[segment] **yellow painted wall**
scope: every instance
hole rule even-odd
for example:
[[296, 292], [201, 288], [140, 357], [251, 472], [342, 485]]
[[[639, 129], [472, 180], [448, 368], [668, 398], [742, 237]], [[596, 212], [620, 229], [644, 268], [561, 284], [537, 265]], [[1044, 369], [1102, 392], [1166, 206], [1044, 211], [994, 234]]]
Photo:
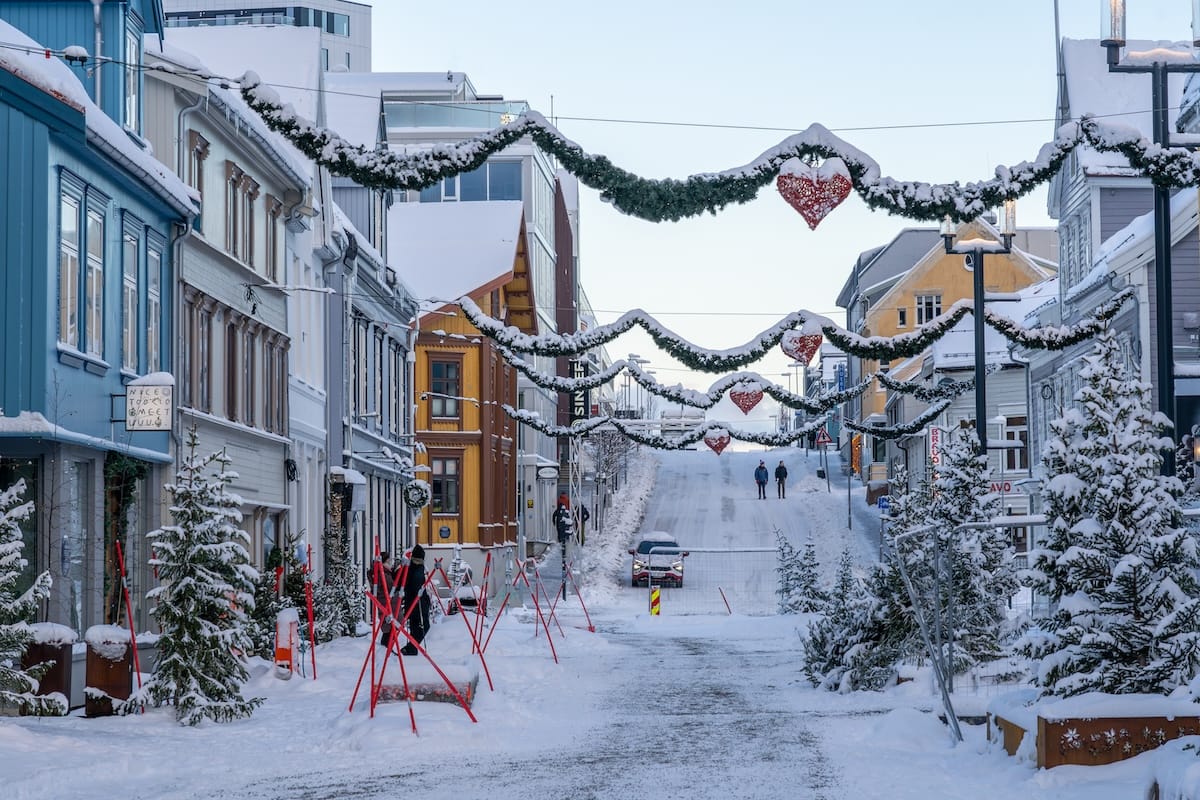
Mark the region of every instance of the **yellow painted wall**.
[[[973, 271], [966, 269], [964, 256], [947, 254], [939, 252], [915, 268], [890, 291], [867, 313], [866, 322], [871, 335], [889, 336], [912, 331], [917, 327], [915, 298], [921, 295], [940, 294], [942, 298], [942, 314], [960, 299], [973, 298]], [[1028, 268], [1018, 255], [988, 253], [984, 260], [985, 290], [993, 292], [1015, 292], [1044, 279]], [[887, 393], [876, 380], [863, 397], [863, 416], [884, 412]], [[907, 323], [905, 327], [898, 327], [898, 310], [901, 306], [907, 308]], [[864, 360], [862, 366], [864, 372], [877, 372], [879, 362]], [[979, 234], [967, 228], [961, 235], [962, 239]]]

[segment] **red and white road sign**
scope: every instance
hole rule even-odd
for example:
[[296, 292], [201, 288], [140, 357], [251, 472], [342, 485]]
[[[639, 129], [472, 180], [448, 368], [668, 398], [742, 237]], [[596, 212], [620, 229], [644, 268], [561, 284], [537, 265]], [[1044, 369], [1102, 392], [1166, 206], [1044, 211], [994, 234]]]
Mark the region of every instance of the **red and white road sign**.
[[832, 444], [832, 439], [825, 428], [821, 428], [818, 433], [814, 443], [818, 446], [826, 446]]

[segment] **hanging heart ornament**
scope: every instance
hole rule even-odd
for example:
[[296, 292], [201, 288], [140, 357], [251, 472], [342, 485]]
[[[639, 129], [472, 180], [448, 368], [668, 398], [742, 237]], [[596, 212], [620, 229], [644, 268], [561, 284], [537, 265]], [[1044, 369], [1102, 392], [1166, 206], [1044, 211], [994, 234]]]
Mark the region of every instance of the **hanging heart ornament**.
[[704, 436], [704, 442], [709, 447], [718, 455], [727, 447], [731, 440], [728, 432], [723, 429], [713, 429]]
[[741, 409], [747, 415], [763, 398], [763, 392], [757, 383], [750, 381], [735, 384], [729, 392], [729, 399]]
[[826, 216], [846, 198], [852, 189], [852, 180], [848, 169], [841, 158], [827, 158], [819, 167], [814, 167], [796, 158], [791, 158], [782, 165], [776, 181], [778, 191], [789, 204], [801, 214], [811, 229], [815, 229], [821, 220]]
[[820, 333], [806, 334], [798, 331], [790, 330], [784, 333], [780, 342], [783, 352], [794, 360], [805, 365], [809, 363], [823, 341], [823, 337]]

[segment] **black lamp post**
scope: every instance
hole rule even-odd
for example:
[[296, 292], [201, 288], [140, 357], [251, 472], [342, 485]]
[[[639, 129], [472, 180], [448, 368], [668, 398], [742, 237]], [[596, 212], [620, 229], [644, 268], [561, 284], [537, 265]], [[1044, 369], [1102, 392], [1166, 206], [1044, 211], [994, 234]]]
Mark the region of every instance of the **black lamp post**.
[[948, 218], [943, 221], [940, 231], [947, 254], [965, 255], [968, 266], [973, 272], [974, 318], [974, 332], [976, 423], [980, 452], [987, 454], [987, 424], [984, 308], [985, 304], [984, 253], [1007, 254], [1011, 252], [1011, 244], [1015, 229], [1015, 201], [1009, 200], [1004, 203], [1004, 213], [1000, 229], [1000, 241], [972, 240], [955, 244], [956, 232], [955, 224]]
[[[1153, 195], [1154, 200], [1156, 333], [1158, 408], [1174, 425], [1176, 418], [1174, 377], [1170, 197], [1169, 187], [1155, 184]], [[1200, 72], [1200, 63], [1163, 60], [1140, 60], [1136, 63], [1121, 63], [1121, 49], [1126, 43], [1125, 0], [1109, 0], [1105, 6], [1102, 46], [1106, 49], [1109, 73], [1143, 73], [1151, 75], [1152, 103], [1152, 139], [1157, 146], [1170, 147], [1168, 86], [1170, 74]], [[1200, 3], [1193, 1], [1193, 47], [1200, 46]], [[1169, 475], [1175, 472], [1174, 458], [1166, 456], [1163, 460], [1163, 473]]]

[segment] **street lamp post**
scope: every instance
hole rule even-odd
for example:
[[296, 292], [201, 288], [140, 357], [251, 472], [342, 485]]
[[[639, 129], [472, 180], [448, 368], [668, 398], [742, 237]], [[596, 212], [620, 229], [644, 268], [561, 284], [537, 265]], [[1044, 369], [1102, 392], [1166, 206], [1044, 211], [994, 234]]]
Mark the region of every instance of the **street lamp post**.
[[964, 255], [973, 276], [973, 307], [974, 325], [976, 424], [980, 453], [987, 454], [987, 434], [985, 362], [985, 327], [984, 312], [985, 302], [984, 253], [1007, 254], [1011, 252], [1012, 239], [1015, 232], [1015, 201], [1009, 200], [1004, 203], [1004, 212], [1000, 230], [1001, 242], [991, 242], [980, 240], [971, 240], [955, 244], [956, 231], [954, 223], [947, 217], [942, 223], [940, 231], [947, 254]]
[[[1174, 426], [1176, 418], [1174, 376], [1171, 246], [1170, 187], [1155, 184], [1153, 194], [1154, 199], [1156, 332], [1158, 368], [1158, 408]], [[1142, 73], [1151, 75], [1152, 114], [1152, 137], [1154, 144], [1170, 148], [1169, 111], [1169, 74], [1200, 72], [1200, 63], [1153, 60], [1149, 62], [1121, 63], [1121, 49], [1126, 45], [1125, 0], [1110, 0], [1105, 6], [1102, 45], [1106, 50], [1109, 73]], [[1193, 2], [1193, 47], [1200, 47], [1200, 3]], [[1169, 475], [1175, 472], [1174, 458], [1168, 456], [1163, 459], [1162, 472]]]

